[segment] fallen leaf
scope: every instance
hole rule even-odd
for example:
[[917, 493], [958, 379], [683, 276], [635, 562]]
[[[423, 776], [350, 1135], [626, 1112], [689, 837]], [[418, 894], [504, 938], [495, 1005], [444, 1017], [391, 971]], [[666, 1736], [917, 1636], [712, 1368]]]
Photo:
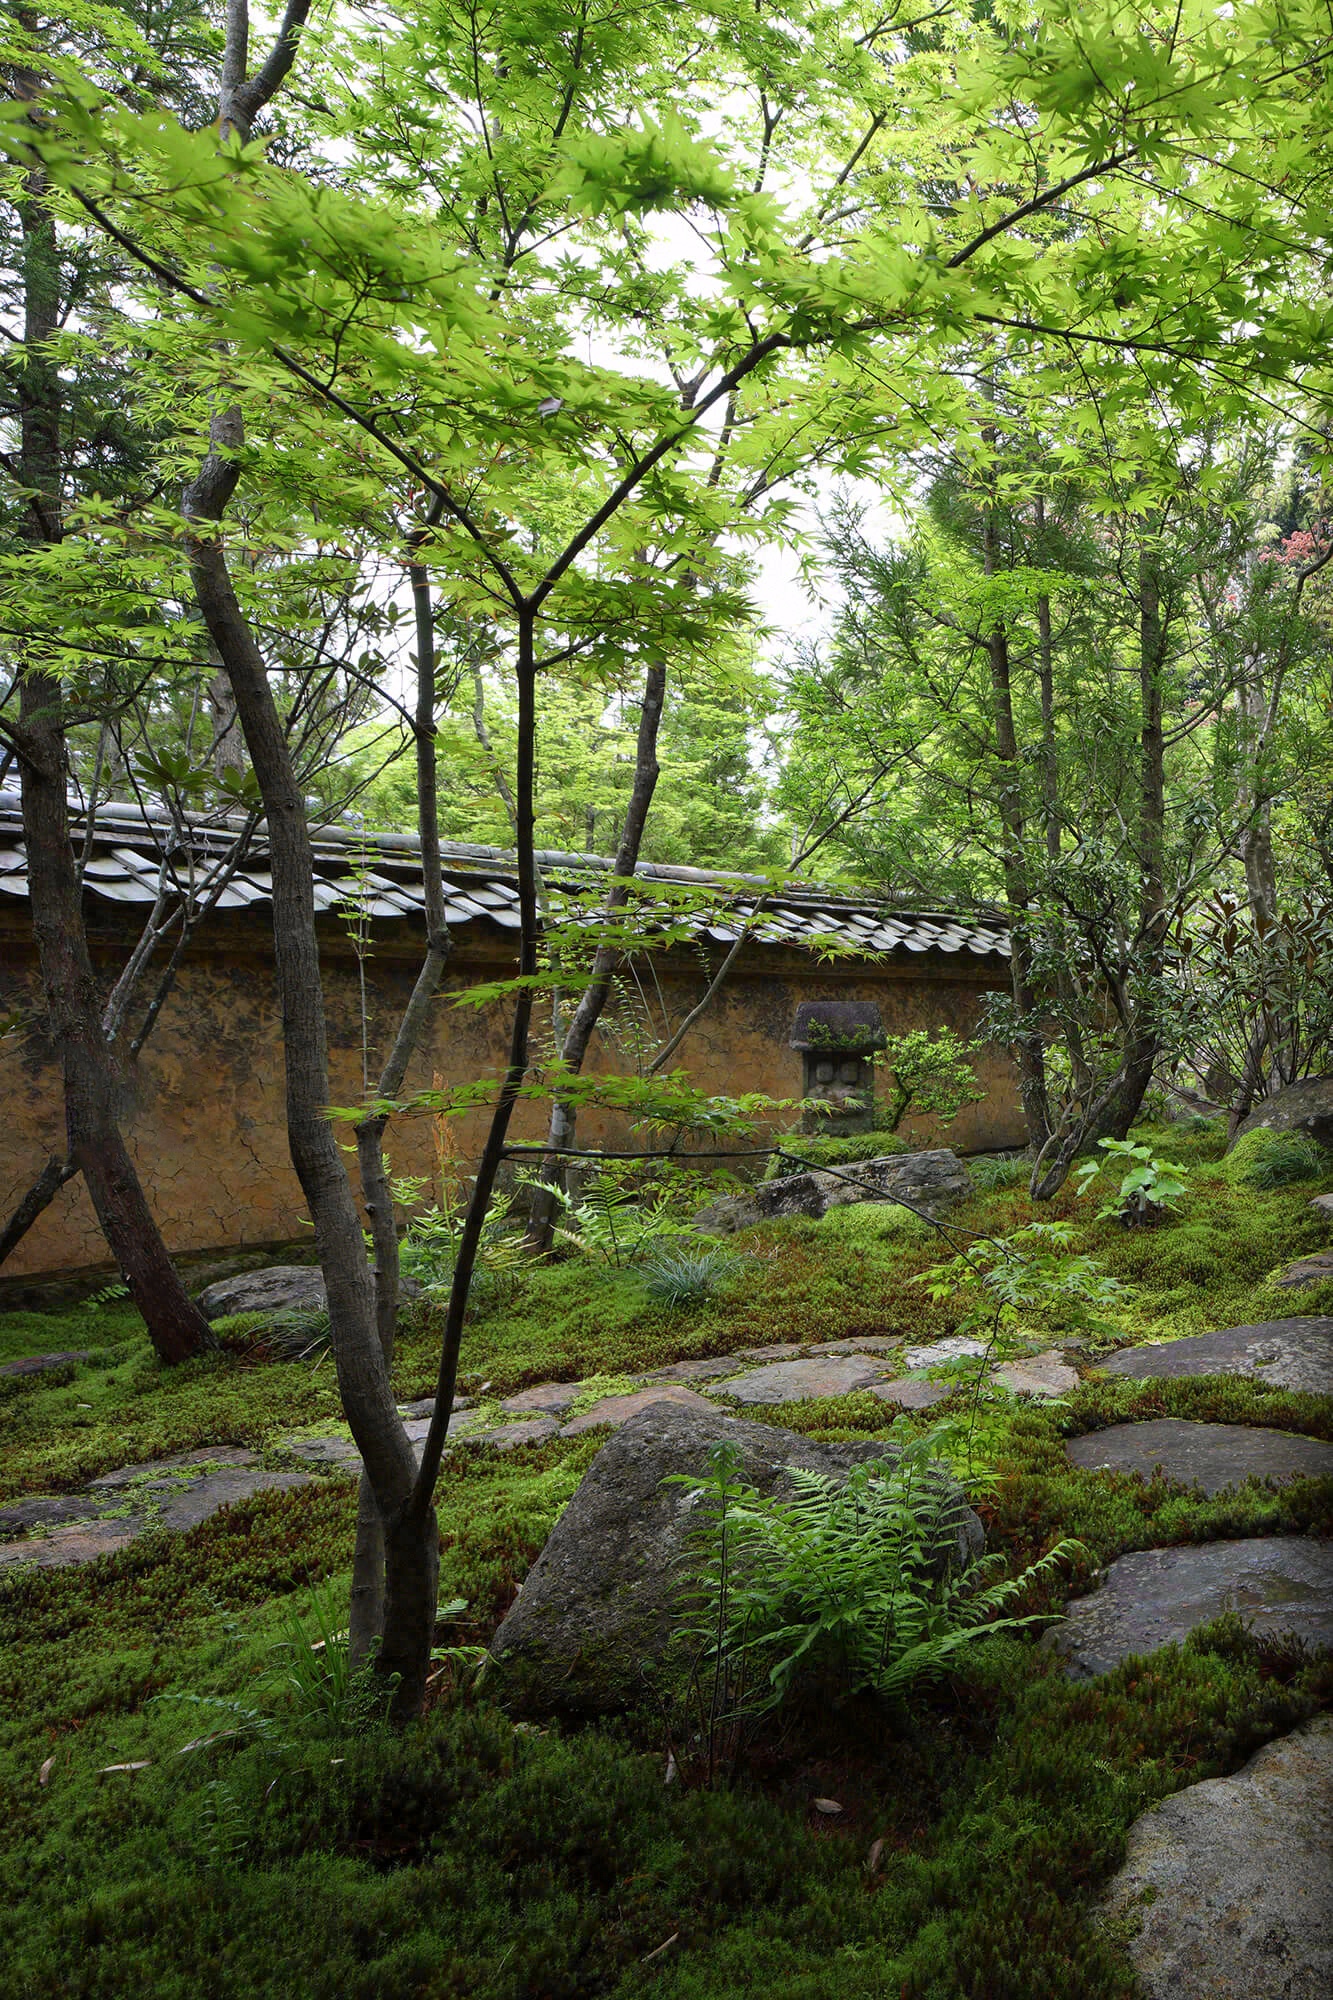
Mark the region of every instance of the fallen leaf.
[[48, 1782], [56, 1761], [55, 1755], [50, 1755], [42, 1764], [39, 1771], [38, 1783], [44, 1787]]
[[148, 1768], [153, 1760], [141, 1760], [115, 1764], [100, 1768], [99, 1774], [106, 1774], [118, 1772], [132, 1772]]
[[814, 1798], [812, 1802], [814, 1809], [823, 1816], [838, 1816], [844, 1811], [844, 1807], [838, 1802], [827, 1798]]
[[866, 1866], [867, 1871], [873, 1874], [879, 1868], [885, 1844], [884, 1837], [879, 1837], [871, 1845], [867, 1855]]

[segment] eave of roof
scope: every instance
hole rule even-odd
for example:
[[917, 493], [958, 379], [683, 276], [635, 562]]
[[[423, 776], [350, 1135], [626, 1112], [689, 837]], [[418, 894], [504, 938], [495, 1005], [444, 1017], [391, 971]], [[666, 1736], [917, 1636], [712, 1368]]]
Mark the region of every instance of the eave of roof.
[[[1009, 956], [1004, 921], [993, 913], [909, 910], [891, 899], [873, 899], [821, 885], [788, 881], [775, 888], [766, 877], [641, 862], [635, 877], [663, 885], [665, 905], [680, 904], [670, 885], [707, 890], [706, 907], [689, 919], [697, 934], [723, 944], [735, 940], [738, 923], [749, 922], [756, 942], [801, 948], [824, 942], [868, 956], [924, 952], [961, 953], [1002, 964]], [[97, 808], [90, 842], [84, 813], [71, 807], [72, 831], [81, 851], [85, 848], [84, 893], [110, 903], [153, 905], [164, 877], [182, 885], [224, 869], [246, 820], [236, 816], [174, 822], [169, 814], [108, 801]], [[389, 919], [424, 915], [419, 839], [415, 836], [313, 826], [316, 912], [355, 905], [370, 918]], [[447, 842], [442, 843], [447, 922], [456, 929], [484, 921], [509, 932], [519, 926], [514, 854], [489, 845]], [[272, 899], [265, 825], [257, 822], [243, 858], [225, 881], [216, 908], [260, 908]], [[22, 822], [16, 793], [0, 791], [0, 898], [27, 899], [28, 885]], [[537, 857], [547, 889], [575, 898], [615, 865], [608, 857], [545, 850]]]

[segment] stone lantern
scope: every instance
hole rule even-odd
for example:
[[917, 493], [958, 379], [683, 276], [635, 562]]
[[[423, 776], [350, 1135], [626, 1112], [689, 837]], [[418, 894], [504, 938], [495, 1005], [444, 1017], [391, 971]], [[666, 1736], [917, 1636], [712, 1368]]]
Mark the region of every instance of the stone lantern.
[[803, 1054], [803, 1096], [821, 1101], [828, 1109], [807, 1109], [802, 1121], [805, 1129], [842, 1135], [871, 1130], [874, 1106], [874, 1078], [872, 1056], [885, 1046], [886, 1037], [878, 1006], [864, 1002], [806, 1002], [797, 1006], [790, 1045]]

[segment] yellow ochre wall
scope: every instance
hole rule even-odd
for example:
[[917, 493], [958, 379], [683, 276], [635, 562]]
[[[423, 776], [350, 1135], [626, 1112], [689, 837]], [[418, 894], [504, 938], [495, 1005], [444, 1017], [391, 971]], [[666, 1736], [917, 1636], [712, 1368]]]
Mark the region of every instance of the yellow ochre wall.
[[[127, 1083], [122, 1119], [128, 1142], [170, 1250], [185, 1253], [284, 1243], [303, 1236], [304, 1203], [285, 1146], [281, 1033], [270, 944], [253, 916], [214, 916], [207, 939], [184, 959], [174, 991]], [[802, 1057], [788, 1046], [795, 1006], [804, 999], [868, 1000], [878, 1004], [888, 1032], [949, 1025], [965, 1036], [973, 1032], [987, 989], [1005, 982], [1003, 967], [963, 954], [826, 964], [798, 951], [756, 945], [743, 952], [722, 990], [673, 1059], [696, 1086], [711, 1092], [797, 1098], [801, 1092]], [[60, 1078], [41, 1031], [42, 1005], [31, 935], [18, 913], [5, 912], [0, 930], [0, 1017], [20, 1015], [25, 1026], [0, 1038], [4, 1123], [0, 1146], [0, 1227], [48, 1157], [64, 1149]], [[465, 932], [433, 1011], [430, 1036], [409, 1072], [408, 1089], [455, 1084], [497, 1073], [507, 1047], [509, 1003], [455, 1006], [460, 990], [513, 972], [507, 936], [473, 939]], [[66, 1187], [0, 1271], [5, 1282], [107, 1266], [107, 1252], [82, 1183]], [[335, 1101], [354, 1106], [362, 1098], [359, 970], [344, 936], [331, 925], [323, 945]], [[924, 1122], [905, 1136], [966, 1151], [1021, 1145], [1024, 1137], [1013, 1071], [1003, 1052], [994, 1049], [978, 1065], [986, 1100], [965, 1110], [944, 1136]], [[371, 1084], [420, 962], [420, 927], [377, 925], [367, 968]], [[640, 986], [659, 1034], [663, 1001], [674, 1027], [702, 995], [707, 978], [701, 957], [685, 953], [660, 958]], [[387, 1145], [395, 1174], [431, 1175], [436, 1164], [437, 1120], [414, 1116], [392, 1124]], [[583, 1143], [653, 1144], [614, 1116], [585, 1114], [578, 1129]], [[128, 949], [111, 921], [93, 925], [94, 954], [109, 983]], [[620, 1032], [624, 1011], [594, 1043], [593, 1067], [631, 1068]], [[448, 1122], [464, 1165], [479, 1145], [484, 1112]], [[541, 1105], [521, 1105], [510, 1137], [535, 1140], [545, 1130]]]

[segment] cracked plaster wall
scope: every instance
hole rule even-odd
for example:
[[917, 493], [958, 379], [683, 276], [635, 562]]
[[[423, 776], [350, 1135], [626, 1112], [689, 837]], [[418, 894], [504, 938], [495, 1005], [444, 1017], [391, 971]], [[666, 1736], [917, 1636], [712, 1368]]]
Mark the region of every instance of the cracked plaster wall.
[[[128, 1142], [170, 1250], [181, 1253], [290, 1241], [304, 1235], [304, 1204], [285, 1146], [281, 1033], [271, 952], [254, 918], [238, 912], [239, 921], [214, 918], [208, 943], [189, 954], [155, 1031], [127, 1078], [122, 1117]], [[834, 998], [875, 1002], [889, 1032], [948, 1024], [965, 1036], [973, 1031], [986, 991], [1005, 982], [1002, 970], [962, 957], [822, 964], [799, 952], [760, 946], [743, 957], [676, 1059], [699, 1088], [735, 1095], [753, 1091], [794, 1098], [801, 1090], [801, 1054], [787, 1046], [798, 1002]], [[0, 1150], [0, 1225], [50, 1155], [64, 1149], [59, 1071], [41, 1032], [41, 996], [30, 933], [7, 912], [1, 933], [0, 1018], [18, 1015], [24, 1025], [0, 1038], [5, 1128]], [[499, 1069], [508, 1040], [508, 1008], [450, 1005], [461, 989], [512, 972], [507, 936], [462, 937], [433, 1013], [429, 1041], [409, 1071], [409, 1089], [464, 1082]], [[67, 1186], [3, 1267], [5, 1281], [107, 1265], [107, 1252], [86, 1194], [78, 1180]], [[662, 999], [676, 1024], [701, 995], [706, 977], [699, 955], [663, 955], [640, 995], [631, 988], [593, 1048], [600, 1067], [632, 1069], [633, 1014], [647, 1009], [660, 1030]], [[942, 1137], [927, 1120], [904, 1131], [911, 1140], [977, 1149], [1022, 1145], [1025, 1139], [1011, 1065], [997, 1049], [979, 1064], [986, 1100], [966, 1109]], [[357, 965], [342, 935], [330, 926], [324, 955], [335, 1102], [354, 1106], [361, 1098], [361, 1019]], [[378, 925], [367, 969], [371, 1082], [419, 963], [419, 925]], [[390, 1126], [388, 1149], [395, 1173], [433, 1175], [437, 1158], [437, 1120], [413, 1116]], [[90, 923], [95, 957], [108, 982], [125, 959], [131, 935], [101, 915]], [[584, 1114], [579, 1135], [587, 1142], [636, 1143], [624, 1119]], [[484, 1113], [448, 1122], [464, 1166], [479, 1146]], [[520, 1105], [510, 1136], [536, 1140], [545, 1130], [540, 1105]], [[549, 1012], [538, 1006], [537, 1041], [549, 1048]]]

